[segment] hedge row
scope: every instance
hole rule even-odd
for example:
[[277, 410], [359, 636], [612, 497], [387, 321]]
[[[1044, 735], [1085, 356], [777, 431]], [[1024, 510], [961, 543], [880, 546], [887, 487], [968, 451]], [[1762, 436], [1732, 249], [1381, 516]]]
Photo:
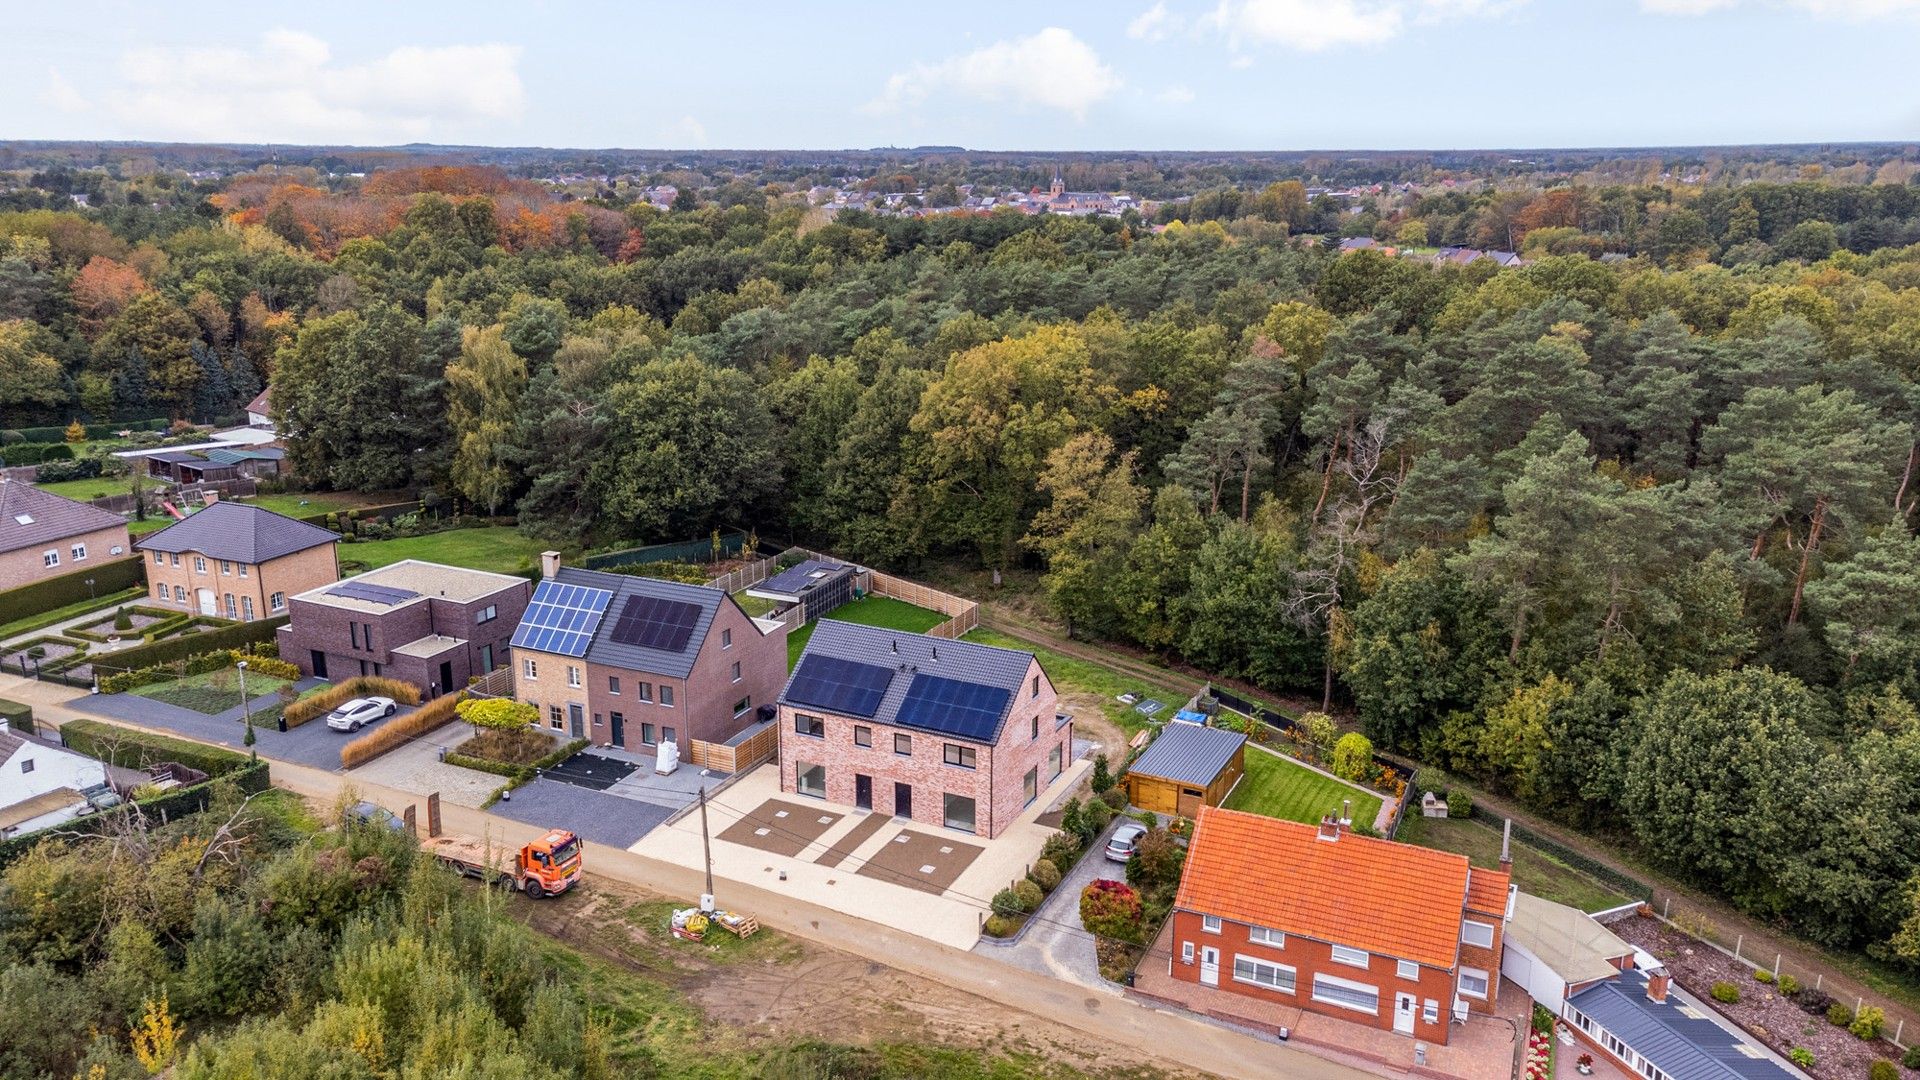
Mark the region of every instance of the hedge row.
[[[1543, 852], [1557, 860], [1621, 892], [1633, 900], [1648, 901], [1653, 897], [1653, 889], [1650, 885], [1591, 858], [1515, 820], [1510, 822], [1514, 839]], [[1503, 820], [1493, 815], [1485, 815], [1485, 822], [1497, 830]]]
[[[144, 561], [136, 556], [88, 567], [0, 592], [0, 625], [136, 587], [145, 590]], [[90, 590], [87, 578], [92, 578], [94, 583]]]
[[270, 619], [227, 625], [205, 632], [182, 635], [119, 651], [114, 656], [115, 663], [110, 667], [96, 664], [96, 670], [128, 671], [186, 659], [193, 656], [227, 650], [257, 651], [247, 648], [274, 641], [278, 628], [289, 621], [290, 615], [281, 615]]
[[[147, 625], [139, 630], [139, 635], [143, 641], [149, 642], [155, 638], [187, 624], [193, 618], [188, 614], [140, 605], [130, 605], [125, 609], [131, 614], [143, 614], [156, 617], [160, 620]], [[105, 632], [70, 627], [60, 632], [63, 637], [104, 644], [109, 636], [114, 636], [118, 633], [111, 630], [110, 620], [118, 608], [103, 609], [104, 618], [88, 625], [99, 625], [104, 622], [110, 628]]]
[[137, 730], [101, 721], [70, 720], [59, 728], [62, 740], [70, 749], [124, 768], [141, 769], [163, 762], [174, 762], [216, 777], [235, 772], [251, 763], [247, 755], [203, 744]]
[[10, 700], [0, 699], [0, 720], [4, 720], [8, 728], [15, 732], [32, 734], [36, 731], [31, 706]]
[[101, 677], [98, 681], [100, 692], [110, 694], [125, 693], [146, 685], [173, 681], [182, 678], [232, 667], [242, 660], [248, 661], [249, 669], [266, 676], [297, 680], [302, 676], [297, 666], [275, 658], [252, 655], [240, 650], [220, 650], [192, 656], [184, 660], [127, 671]]
[[[162, 417], [144, 420], [103, 422], [84, 425], [88, 439], [102, 439], [112, 437], [120, 431], [167, 431], [171, 423], [169, 419]], [[47, 426], [0, 430], [0, 445], [27, 442], [53, 443], [65, 441], [67, 428], [59, 426]]]
[[[216, 791], [216, 784], [231, 781], [245, 794], [256, 794], [270, 787], [269, 763], [265, 761], [250, 761], [242, 767], [222, 777], [139, 800], [134, 803], [152, 820], [171, 821], [205, 810]], [[130, 811], [125, 805], [119, 808], [66, 822], [57, 827], [64, 833], [92, 834], [100, 832], [108, 822]], [[47, 829], [0, 841], [0, 869], [25, 854], [44, 839]]]
[[41, 484], [57, 483], [75, 480], [97, 478], [105, 472], [104, 462], [95, 456], [73, 460], [43, 460], [35, 475], [35, 482]]
[[63, 442], [53, 443], [18, 443], [0, 447], [0, 458], [8, 467], [33, 465], [51, 461], [70, 461], [74, 459], [73, 448]]
[[379, 696], [390, 697], [400, 704], [415, 705], [420, 701], [420, 690], [411, 683], [379, 676], [356, 676], [312, 695], [300, 699], [286, 706], [282, 714], [288, 729], [304, 724], [353, 698], [365, 696]]
[[467, 696], [463, 691], [456, 694], [444, 695], [411, 713], [382, 723], [369, 733], [342, 746], [340, 755], [343, 768], [351, 769], [398, 748], [415, 737], [435, 729], [454, 718], [456, 705]]

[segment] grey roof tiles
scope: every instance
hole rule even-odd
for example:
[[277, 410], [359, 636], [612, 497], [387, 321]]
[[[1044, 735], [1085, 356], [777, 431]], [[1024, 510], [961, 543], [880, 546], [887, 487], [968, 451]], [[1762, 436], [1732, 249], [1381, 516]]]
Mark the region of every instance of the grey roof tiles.
[[[872, 719], [877, 723], [933, 730], [953, 737], [953, 730], [901, 722], [900, 713], [916, 674], [924, 674], [1008, 691], [1006, 706], [1002, 708], [987, 737], [968, 741], [996, 743], [1014, 705], [1029, 697], [1022, 687], [1034, 658], [1028, 653], [824, 618], [819, 621], [800, 660], [819, 655], [888, 668], [892, 675]], [[780, 697], [781, 703], [798, 708], [816, 707], [787, 697], [794, 681], [791, 676]]]
[[63, 540], [70, 537], [126, 524], [120, 516], [91, 505], [44, 491], [24, 481], [0, 481], [0, 552], [7, 552]]
[[138, 541], [135, 546], [142, 551], [195, 552], [214, 558], [257, 564], [319, 545], [338, 541], [341, 537], [332, 531], [251, 505], [223, 501], [212, 504], [167, 527]]

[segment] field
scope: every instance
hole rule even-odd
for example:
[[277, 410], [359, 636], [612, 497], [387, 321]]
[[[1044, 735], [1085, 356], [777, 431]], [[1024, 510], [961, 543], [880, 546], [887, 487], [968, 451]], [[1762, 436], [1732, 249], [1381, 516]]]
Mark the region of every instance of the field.
[[[143, 686], [132, 691], [137, 695], [209, 715], [216, 715], [241, 705], [237, 671], [223, 669], [168, 682]], [[256, 674], [247, 678], [246, 691], [249, 698], [275, 693], [280, 687], [288, 684], [288, 680]]]
[[[1147, 718], [1117, 698], [1124, 693], [1139, 693], [1146, 689], [1141, 682], [1095, 663], [1075, 658], [984, 628], [967, 633], [964, 640], [981, 644], [1029, 652], [1038, 659], [1061, 696], [1078, 695], [1098, 702], [1104, 716], [1130, 736], [1148, 726]], [[1148, 690], [1149, 695], [1167, 702], [1168, 708], [1159, 715], [1169, 716], [1181, 703], [1168, 700], [1168, 695]]]
[[[1628, 902], [1628, 898], [1542, 852], [1516, 841], [1512, 846], [1514, 880], [1525, 892], [1590, 912], [1604, 910]], [[1396, 840], [1467, 855], [1474, 866], [1497, 868], [1501, 837], [1493, 828], [1468, 820], [1421, 817], [1415, 805], [1401, 825]]]
[[1380, 797], [1323, 775], [1279, 755], [1250, 747], [1244, 753], [1246, 773], [1223, 805], [1230, 809], [1246, 811], [1298, 822], [1314, 823], [1327, 813], [1339, 814], [1343, 800], [1353, 800], [1353, 821], [1372, 825], [1383, 803]]
[[[917, 633], [925, 631], [946, 621], [946, 615], [890, 598], [870, 595], [836, 608], [824, 618], [865, 625], [895, 629]], [[817, 620], [789, 632], [789, 670], [794, 665], [817, 625]]]
[[408, 559], [416, 559], [503, 573], [513, 573], [533, 567], [539, 552], [550, 546], [546, 542], [527, 537], [511, 527], [492, 526], [452, 530], [415, 537], [341, 544], [338, 555], [343, 562], [360, 562], [372, 569]]

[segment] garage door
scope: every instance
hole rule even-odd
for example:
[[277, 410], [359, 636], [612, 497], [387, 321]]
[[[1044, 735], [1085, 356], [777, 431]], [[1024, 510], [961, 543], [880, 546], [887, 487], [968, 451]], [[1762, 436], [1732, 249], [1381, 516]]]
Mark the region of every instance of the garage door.
[[1156, 779], [1129, 777], [1129, 801], [1138, 807], [1160, 813], [1172, 814], [1177, 811], [1177, 787]]

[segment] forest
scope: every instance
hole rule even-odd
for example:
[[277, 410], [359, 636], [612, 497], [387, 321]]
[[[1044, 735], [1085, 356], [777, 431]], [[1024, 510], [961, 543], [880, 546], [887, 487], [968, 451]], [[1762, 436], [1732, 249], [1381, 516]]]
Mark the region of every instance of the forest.
[[[276, 172], [206, 186], [150, 177], [98, 210], [20, 209], [0, 215], [0, 416], [7, 426], [140, 416], [226, 418], [266, 384], [297, 475], [317, 489], [438, 491], [575, 549], [743, 526], [895, 570], [942, 562], [1039, 570], [1046, 606], [1073, 635], [1139, 647], [1351, 715], [1381, 747], [1485, 783], [1555, 818], [1621, 841], [1687, 880], [1804, 936], [1920, 973], [1920, 541], [1920, 245], [1920, 191], [1907, 182], [1847, 183], [1823, 176], [1704, 187], [1654, 183], [1401, 193], [1338, 213], [1283, 182], [1192, 203], [1189, 219], [826, 215], [778, 184], [688, 189], [669, 212], [617, 200], [567, 199], [502, 170], [429, 164], [378, 171], [350, 188]], [[1333, 234], [1503, 246], [1529, 256], [1519, 268], [1332, 249]]]

